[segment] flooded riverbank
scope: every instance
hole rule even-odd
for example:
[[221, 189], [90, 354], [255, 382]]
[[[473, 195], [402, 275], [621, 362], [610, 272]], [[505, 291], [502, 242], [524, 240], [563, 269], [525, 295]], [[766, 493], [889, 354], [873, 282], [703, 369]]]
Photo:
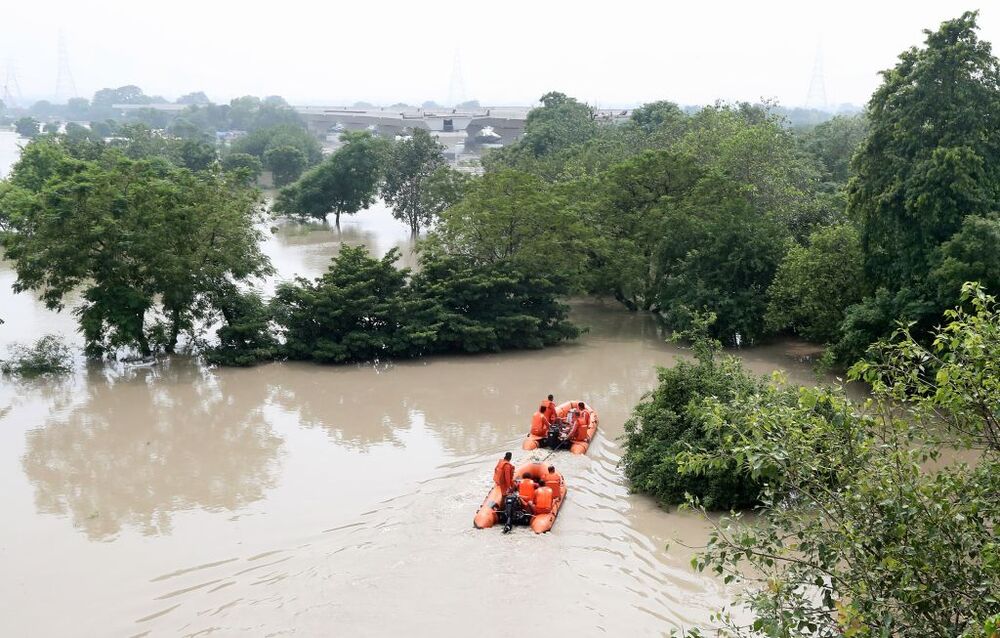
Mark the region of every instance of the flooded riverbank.
[[[449, 356], [387, 365], [326, 367], [281, 362], [250, 369], [206, 369], [181, 356], [153, 368], [83, 367], [67, 379], [21, 382], [0, 379], [0, 562], [4, 567], [0, 635], [156, 636], [161, 635], [427, 635], [447, 624], [458, 634], [507, 635], [527, 614], [545, 619], [541, 626], [555, 634], [660, 635], [672, 628], [699, 625], [731, 596], [719, 583], [689, 570], [690, 551], [667, 543], [676, 538], [695, 546], [705, 538], [705, 525], [695, 516], [660, 510], [647, 498], [630, 495], [617, 464], [620, 452], [616, 439], [631, 408], [656, 383], [655, 365], [670, 365], [688, 353], [667, 344], [650, 316], [626, 313], [617, 304], [574, 302], [572, 319], [590, 330], [577, 342], [545, 350], [482, 356]], [[551, 391], [558, 401], [580, 398], [598, 407], [602, 426], [588, 456], [556, 455], [551, 459], [567, 478], [570, 495], [551, 534], [472, 529], [472, 518], [490, 486], [493, 464], [508, 449], [521, 461], [520, 441], [540, 398]], [[412, 260], [407, 230], [379, 206], [345, 222], [342, 229], [282, 222], [264, 247], [283, 278], [318, 275], [343, 243], [366, 244], [377, 254], [398, 246]], [[0, 261], [0, 347], [56, 331], [79, 343], [71, 313], [52, 314], [31, 295], [12, 295], [10, 263]], [[779, 345], [747, 351], [747, 364], [762, 374], [780, 366], [795, 381], [811, 381], [810, 368], [794, 359], [794, 348]]]

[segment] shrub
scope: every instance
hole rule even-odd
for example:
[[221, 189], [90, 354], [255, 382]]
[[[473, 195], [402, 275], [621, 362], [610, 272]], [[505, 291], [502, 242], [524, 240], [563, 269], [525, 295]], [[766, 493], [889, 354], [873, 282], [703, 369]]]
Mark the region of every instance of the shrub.
[[706, 330], [711, 321], [696, 316], [695, 362], [679, 362], [673, 368], [658, 368], [659, 385], [633, 411], [625, 425], [623, 467], [634, 491], [649, 494], [665, 504], [683, 504], [690, 494], [708, 509], [726, 509], [747, 507], [757, 503], [761, 486], [748, 472], [734, 465], [711, 467], [698, 474], [681, 472], [684, 455], [693, 450], [709, 453], [716, 450], [723, 442], [705, 427], [709, 415], [705, 409], [705, 401], [710, 398], [725, 404], [744, 394], [752, 394], [762, 387], [763, 381], [744, 370], [739, 358], [719, 354], [719, 344], [696, 332]]
[[28, 377], [52, 374], [64, 374], [70, 372], [73, 367], [73, 358], [71, 350], [60, 337], [53, 335], [46, 335], [35, 341], [32, 345], [15, 344], [9, 347], [10, 357], [0, 361], [0, 372], [9, 375]]

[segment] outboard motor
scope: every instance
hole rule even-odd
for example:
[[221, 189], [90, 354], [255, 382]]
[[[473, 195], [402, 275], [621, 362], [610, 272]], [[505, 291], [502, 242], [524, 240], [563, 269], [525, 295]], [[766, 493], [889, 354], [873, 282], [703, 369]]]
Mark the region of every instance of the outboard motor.
[[561, 436], [560, 438], [561, 431], [559, 423], [555, 422], [550, 424], [545, 438], [542, 442], [544, 447], [555, 448], [561, 443]]
[[515, 519], [521, 508], [520, 499], [516, 493], [509, 493], [504, 497], [503, 506], [501, 517], [504, 523], [503, 533], [509, 533], [512, 527], [515, 523]]

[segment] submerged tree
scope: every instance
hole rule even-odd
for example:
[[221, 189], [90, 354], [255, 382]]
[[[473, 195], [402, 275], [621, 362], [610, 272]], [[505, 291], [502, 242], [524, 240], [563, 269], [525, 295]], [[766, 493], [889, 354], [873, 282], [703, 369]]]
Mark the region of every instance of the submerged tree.
[[394, 143], [388, 154], [381, 193], [384, 200], [392, 207], [394, 217], [409, 224], [412, 236], [417, 236], [422, 228], [430, 224], [436, 211], [428, 204], [428, 185], [436, 171], [445, 164], [441, 145], [424, 129], [415, 129], [411, 137]]
[[382, 173], [385, 142], [364, 132], [342, 134], [343, 146], [318, 165], [307, 172], [296, 182], [283, 189], [279, 194], [274, 205], [274, 211], [282, 214], [306, 216], [322, 220], [331, 212], [335, 215], [335, 225], [339, 228], [341, 214], [354, 214], [374, 203]]
[[134, 348], [145, 356], [157, 349], [173, 352], [181, 333], [192, 331], [199, 320], [211, 316], [219, 290], [271, 271], [269, 262], [260, 250], [261, 233], [254, 225], [262, 213], [258, 193], [243, 182], [216, 171], [193, 172], [173, 166], [159, 158], [134, 160], [111, 148], [95, 161], [72, 158], [59, 141], [41, 140], [28, 145], [12, 172], [9, 190], [3, 195], [3, 215], [7, 230], [2, 239], [5, 255], [14, 262], [16, 274], [15, 291], [37, 291], [48, 307], [61, 310], [69, 295], [80, 289], [83, 302], [76, 310], [89, 356], [102, 356], [122, 347]]

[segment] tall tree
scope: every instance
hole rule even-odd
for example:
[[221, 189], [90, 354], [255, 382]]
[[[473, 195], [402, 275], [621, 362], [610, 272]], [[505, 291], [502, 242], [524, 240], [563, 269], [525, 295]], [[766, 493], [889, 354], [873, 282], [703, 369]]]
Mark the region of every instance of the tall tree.
[[341, 139], [344, 145], [318, 165], [304, 174], [298, 181], [282, 189], [275, 202], [274, 210], [279, 213], [312, 217], [322, 220], [331, 212], [335, 215], [335, 224], [339, 228], [341, 214], [354, 214], [374, 203], [381, 176], [385, 142], [365, 132], [344, 133]]
[[990, 44], [977, 39], [977, 12], [968, 12], [956, 19], [943, 22], [937, 31], [926, 31], [925, 47], [906, 50], [895, 67], [882, 73], [883, 81], [868, 105], [869, 133], [852, 163], [856, 175], [849, 188], [849, 212], [860, 223], [866, 273], [873, 287], [884, 287], [892, 293], [904, 288], [920, 288], [928, 272], [932, 252], [958, 230], [965, 215], [986, 213], [1000, 208], [1000, 64], [992, 54]]
[[411, 137], [395, 143], [388, 153], [381, 193], [384, 200], [392, 207], [394, 217], [409, 224], [412, 236], [416, 237], [422, 228], [431, 223], [435, 211], [428, 205], [427, 192], [428, 182], [437, 169], [444, 165], [445, 161], [442, 152], [443, 148], [425, 129], [416, 129]]

